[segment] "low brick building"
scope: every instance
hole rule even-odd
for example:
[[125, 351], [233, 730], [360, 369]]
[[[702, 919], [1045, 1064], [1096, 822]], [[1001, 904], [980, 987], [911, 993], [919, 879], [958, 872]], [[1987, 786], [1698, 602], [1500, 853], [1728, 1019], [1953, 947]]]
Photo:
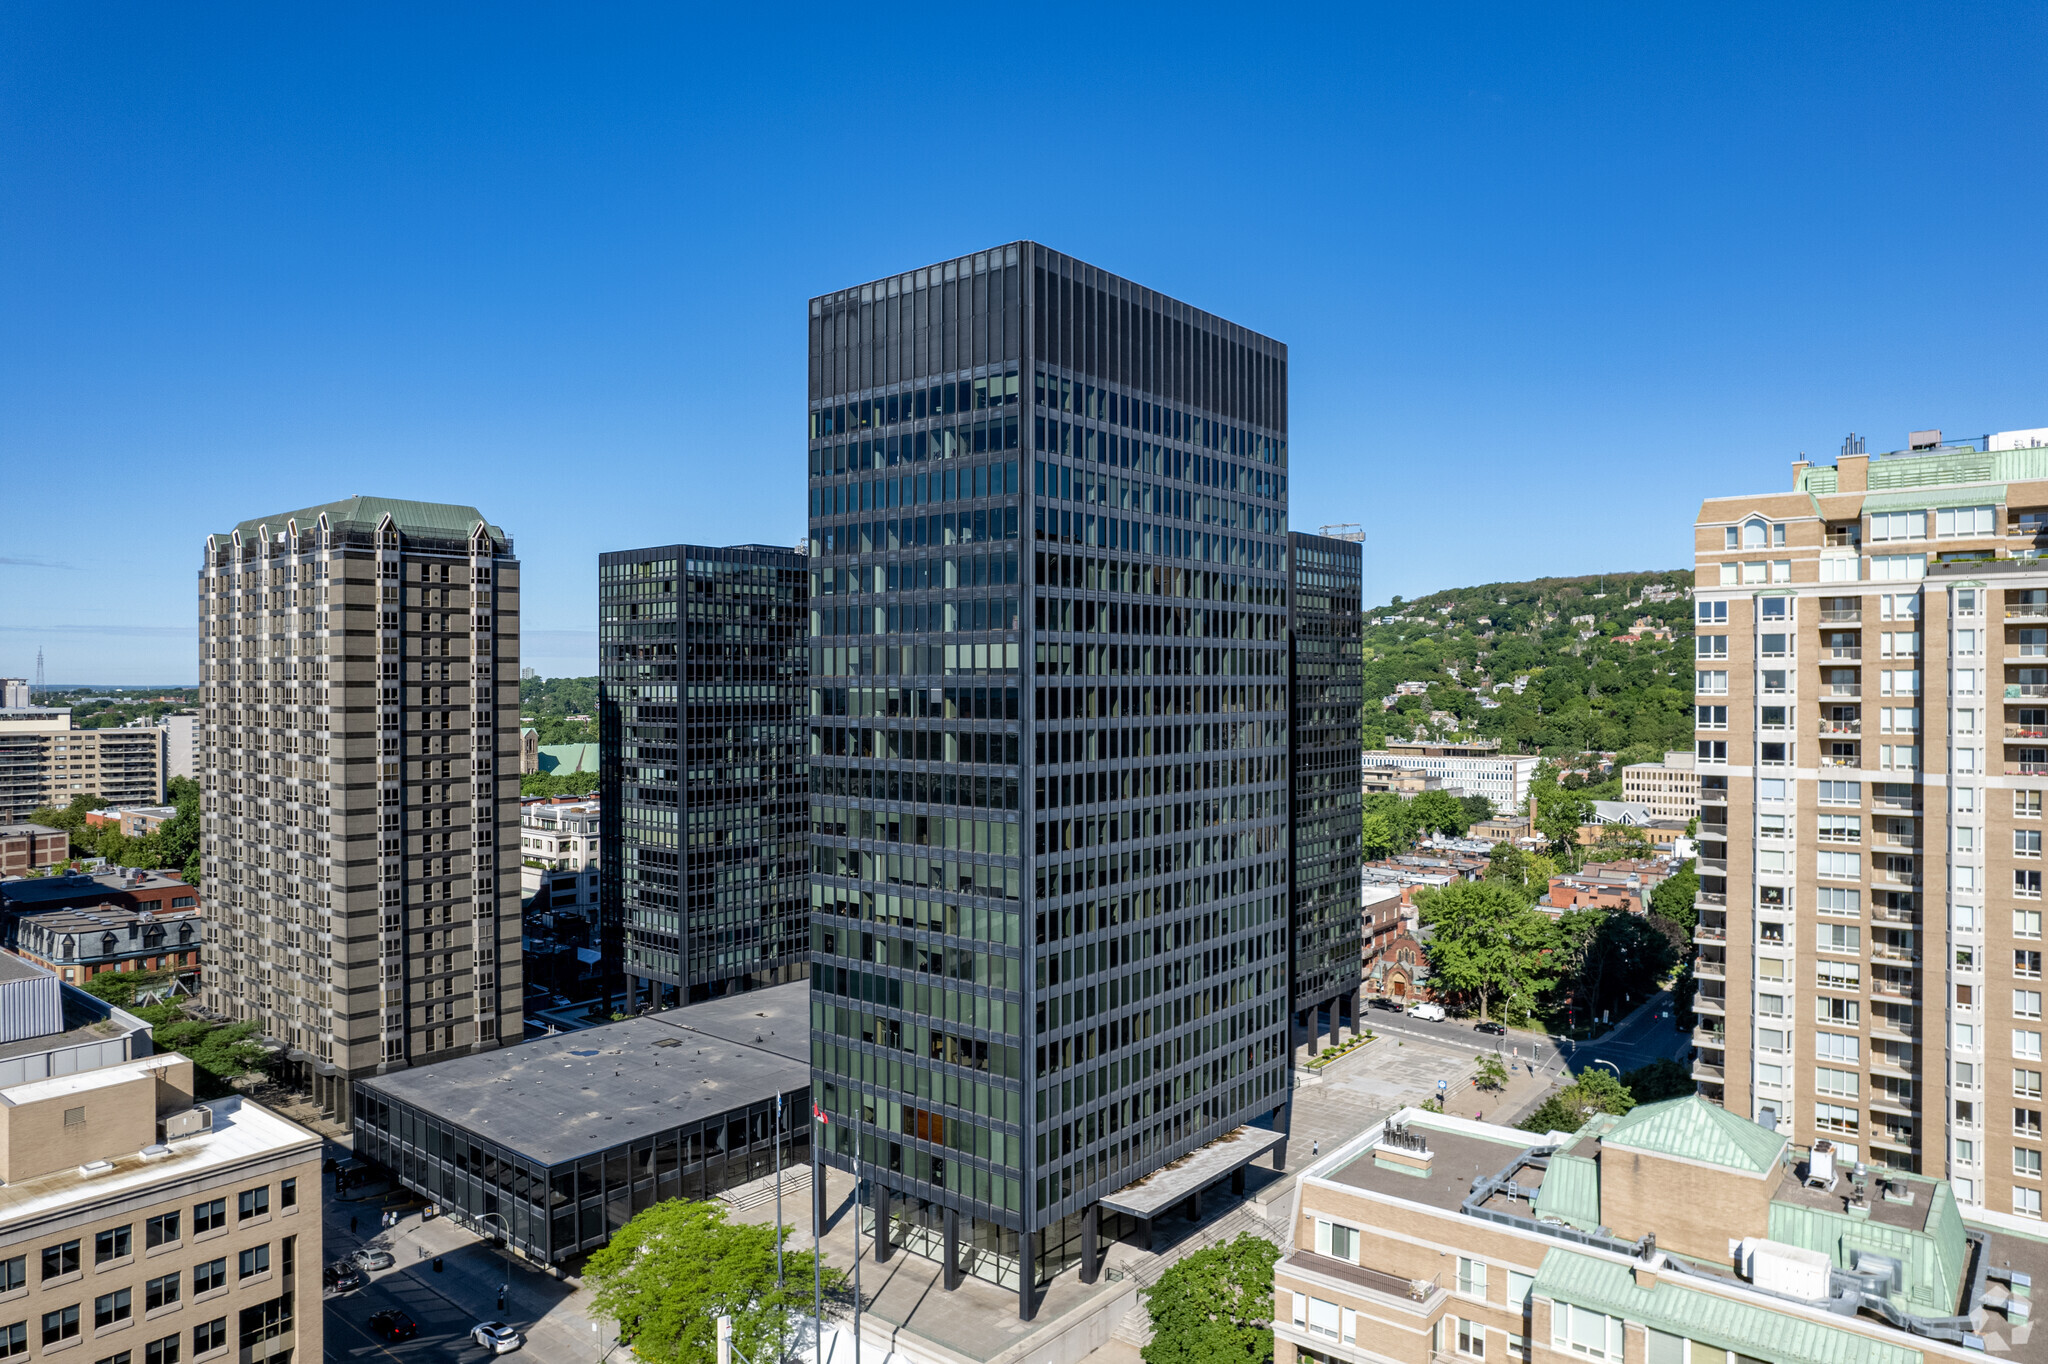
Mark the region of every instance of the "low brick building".
[[68, 858], [70, 849], [68, 831], [30, 823], [0, 825], [0, 876], [22, 876], [31, 871], [51, 867]]

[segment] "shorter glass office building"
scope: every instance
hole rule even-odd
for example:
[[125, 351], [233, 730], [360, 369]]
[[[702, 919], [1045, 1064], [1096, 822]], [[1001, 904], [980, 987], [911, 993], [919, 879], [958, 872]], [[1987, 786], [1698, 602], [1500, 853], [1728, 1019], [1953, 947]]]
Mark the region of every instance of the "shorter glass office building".
[[726, 1189], [809, 1163], [807, 984], [796, 983], [521, 1044], [517, 1047], [363, 1080], [354, 1090], [354, 1154], [389, 1170], [395, 1180], [477, 1230], [499, 1233], [530, 1259], [549, 1264], [600, 1247], [634, 1214], [665, 1198], [707, 1199]]

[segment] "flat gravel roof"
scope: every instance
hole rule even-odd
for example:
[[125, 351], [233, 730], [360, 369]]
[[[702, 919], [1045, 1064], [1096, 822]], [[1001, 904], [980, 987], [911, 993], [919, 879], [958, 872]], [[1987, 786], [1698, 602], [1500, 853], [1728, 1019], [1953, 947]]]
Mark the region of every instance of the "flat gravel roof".
[[798, 981], [358, 1081], [364, 1092], [414, 1107], [544, 1165], [555, 1165], [809, 1086], [809, 984]]

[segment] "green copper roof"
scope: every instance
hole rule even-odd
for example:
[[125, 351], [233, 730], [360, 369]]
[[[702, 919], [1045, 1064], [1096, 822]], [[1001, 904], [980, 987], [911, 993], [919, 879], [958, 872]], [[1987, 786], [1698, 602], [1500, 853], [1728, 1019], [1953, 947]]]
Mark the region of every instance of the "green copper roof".
[[1891, 1298], [1906, 1311], [1925, 1316], [1947, 1316], [1956, 1310], [1969, 1253], [1962, 1219], [1951, 1188], [1946, 1182], [1905, 1180], [1927, 1215], [1918, 1231], [1868, 1217], [1852, 1217], [1841, 1211], [1773, 1200], [1769, 1215], [1769, 1238], [1826, 1254], [1837, 1268], [1853, 1268], [1853, 1252], [1860, 1249], [1895, 1258], [1902, 1264], [1901, 1287]]
[[1876, 493], [1866, 497], [1860, 507], [1864, 513], [1981, 505], [2003, 505], [2007, 499], [2007, 486], [2002, 483], [1975, 483], [1930, 489]]
[[1667, 1155], [1751, 1173], [1764, 1173], [1777, 1166], [1788, 1139], [1694, 1095], [1637, 1107], [1616, 1124], [1603, 1140], [1607, 1146]]
[[544, 745], [537, 748], [538, 770], [544, 773], [563, 775], [574, 773], [595, 772], [599, 771], [599, 745], [595, 743], [578, 743], [579, 744]]
[[[465, 539], [484, 518], [474, 506], [359, 496], [334, 502], [245, 520], [236, 527], [247, 538], [266, 524], [275, 534], [295, 519], [302, 530], [312, 527], [324, 512], [332, 528], [373, 531], [388, 512], [400, 534]], [[495, 543], [504, 541], [502, 529], [485, 523]]]
[[1776, 1308], [1687, 1287], [1666, 1278], [1647, 1289], [1637, 1286], [1630, 1265], [1556, 1248], [1545, 1255], [1532, 1289], [1537, 1296], [1568, 1303], [1775, 1364], [1920, 1364], [1923, 1352], [1815, 1321]]
[[1818, 466], [1801, 471], [1795, 491], [1804, 491], [1812, 495], [1830, 495], [1838, 492], [1838, 472], [1834, 466]]
[[1598, 1164], [1588, 1156], [1557, 1154], [1551, 1157], [1534, 1200], [1534, 1210], [1539, 1217], [1554, 1218], [1580, 1230], [1590, 1231], [1601, 1225]]

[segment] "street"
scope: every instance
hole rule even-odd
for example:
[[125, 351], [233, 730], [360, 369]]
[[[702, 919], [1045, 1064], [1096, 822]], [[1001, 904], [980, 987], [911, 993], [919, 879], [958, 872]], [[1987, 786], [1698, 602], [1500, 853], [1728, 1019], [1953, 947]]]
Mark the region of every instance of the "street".
[[[595, 1331], [583, 1308], [589, 1297], [574, 1284], [488, 1243], [449, 1218], [422, 1220], [418, 1206], [376, 1193], [335, 1198], [330, 1189], [325, 1200], [325, 1258], [331, 1264], [366, 1246], [390, 1251], [397, 1263], [372, 1274], [360, 1289], [324, 1297], [326, 1350], [329, 1359], [413, 1361], [423, 1356], [472, 1364], [492, 1357], [468, 1335], [477, 1323], [492, 1320], [509, 1322], [529, 1338], [517, 1357], [567, 1364], [600, 1360], [614, 1341], [608, 1330]], [[386, 1343], [367, 1326], [373, 1314], [392, 1309], [404, 1311], [420, 1328], [416, 1338]], [[387, 1206], [406, 1208], [396, 1228], [383, 1229], [378, 1225]], [[347, 1158], [347, 1148], [330, 1142], [329, 1154]], [[499, 1288], [506, 1288], [506, 1310], [497, 1310]], [[357, 1232], [349, 1231], [351, 1216], [357, 1220]]]
[[1623, 1073], [1660, 1059], [1684, 1060], [1691, 1044], [1689, 1035], [1676, 1031], [1670, 1013], [1674, 1005], [1669, 992], [1659, 992], [1599, 1039], [1575, 1044], [1543, 1033], [1511, 1029], [1505, 1036], [1478, 1033], [1471, 1019], [1430, 1022], [1390, 1011], [1361, 1009], [1361, 1024], [1378, 1034], [1418, 1038], [1493, 1051], [1508, 1059], [1554, 1074], [1577, 1073], [1596, 1063]]

